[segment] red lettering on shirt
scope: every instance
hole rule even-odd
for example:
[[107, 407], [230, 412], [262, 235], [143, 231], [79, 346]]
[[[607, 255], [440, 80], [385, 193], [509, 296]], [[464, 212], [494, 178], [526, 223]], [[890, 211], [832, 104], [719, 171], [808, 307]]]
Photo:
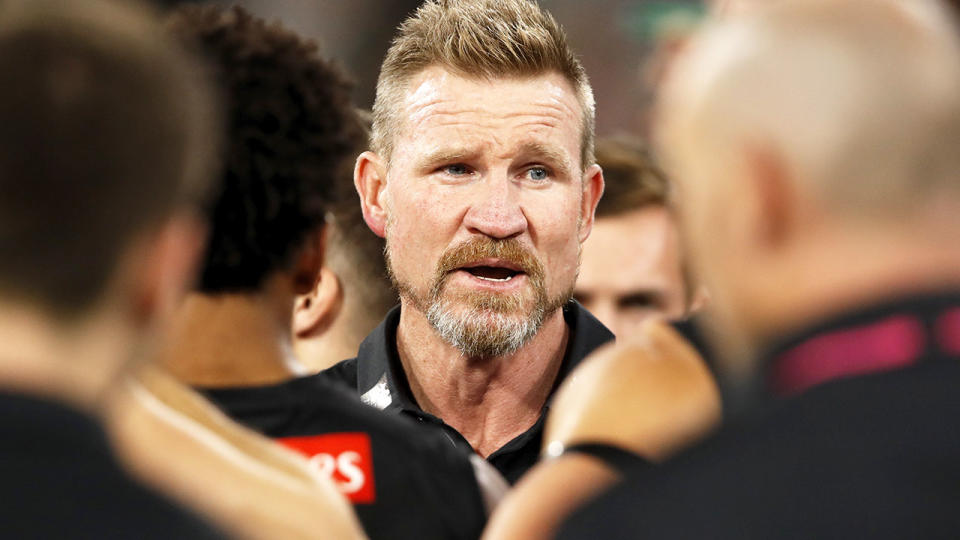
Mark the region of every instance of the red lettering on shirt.
[[295, 437], [287, 437], [275, 439], [280, 443], [299, 452], [308, 458], [310, 464], [333, 480], [341, 492], [354, 504], [370, 504], [375, 502], [375, 487], [371, 444], [369, 434], [361, 432], [351, 432]]

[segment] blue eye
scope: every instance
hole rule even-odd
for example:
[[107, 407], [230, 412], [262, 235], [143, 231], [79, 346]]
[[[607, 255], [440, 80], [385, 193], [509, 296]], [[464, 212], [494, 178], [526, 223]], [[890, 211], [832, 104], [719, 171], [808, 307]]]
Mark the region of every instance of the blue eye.
[[449, 174], [454, 176], [458, 176], [468, 174], [469, 170], [465, 165], [461, 164], [454, 164], [443, 167], [443, 171]]
[[528, 170], [527, 172], [531, 180], [540, 181], [546, 180], [548, 178], [549, 174], [547, 170], [541, 167], [535, 167]]

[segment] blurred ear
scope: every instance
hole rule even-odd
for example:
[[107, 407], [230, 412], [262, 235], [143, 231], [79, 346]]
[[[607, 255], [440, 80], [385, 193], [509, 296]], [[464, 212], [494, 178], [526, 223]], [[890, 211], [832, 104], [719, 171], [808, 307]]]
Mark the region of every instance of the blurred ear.
[[750, 184], [749, 196], [745, 199], [749, 229], [748, 234], [760, 247], [777, 249], [786, 241], [793, 232], [791, 228], [798, 200], [785, 163], [780, 154], [768, 147], [754, 147], [747, 151], [747, 171]]
[[152, 232], [141, 237], [131, 250], [128, 267], [133, 316], [137, 323], [146, 325], [157, 319], [172, 314], [190, 287], [194, 284], [205, 244], [207, 228], [198, 215], [181, 211]]
[[305, 338], [319, 334], [329, 327], [339, 312], [342, 305], [343, 295], [343, 289], [337, 275], [327, 267], [321, 267], [320, 278], [313, 291], [297, 298], [294, 309], [293, 318], [293, 334], [298, 338]]
[[294, 291], [297, 294], [307, 294], [313, 291], [321, 277], [321, 269], [323, 265], [327, 227], [323, 227], [310, 232], [307, 236], [294, 264], [292, 275]]
[[602, 170], [598, 164], [594, 164], [587, 168], [583, 175], [583, 195], [581, 203], [581, 212], [582, 220], [579, 239], [582, 244], [589, 236], [595, 217], [595, 212], [604, 190], [604, 180]]
[[361, 201], [363, 217], [369, 228], [379, 237], [385, 237], [386, 221], [386, 210], [383, 198], [386, 185], [386, 169], [385, 164], [378, 154], [370, 151], [365, 151], [357, 159], [354, 171], [354, 182]]

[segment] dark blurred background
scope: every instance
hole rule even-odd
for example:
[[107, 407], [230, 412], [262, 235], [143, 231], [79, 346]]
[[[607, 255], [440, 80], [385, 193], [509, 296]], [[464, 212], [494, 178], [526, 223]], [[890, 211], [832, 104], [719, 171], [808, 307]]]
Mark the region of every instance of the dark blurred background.
[[[541, 0], [541, 4], [551, 11], [565, 28], [575, 50], [579, 53], [591, 79], [597, 102], [597, 135], [602, 136], [621, 132], [643, 134], [651, 83], [659, 77], [660, 57], [671, 48], [674, 36], [679, 36], [694, 24], [703, 10], [699, 0]], [[421, 0], [241, 0], [228, 2], [216, 1], [223, 5], [240, 4], [255, 14], [270, 20], [278, 20], [296, 31], [317, 41], [324, 56], [334, 58], [356, 81], [355, 101], [358, 106], [368, 108], [372, 105], [379, 66], [398, 24], [420, 4]], [[170, 6], [180, 2], [169, 0], [160, 3]]]

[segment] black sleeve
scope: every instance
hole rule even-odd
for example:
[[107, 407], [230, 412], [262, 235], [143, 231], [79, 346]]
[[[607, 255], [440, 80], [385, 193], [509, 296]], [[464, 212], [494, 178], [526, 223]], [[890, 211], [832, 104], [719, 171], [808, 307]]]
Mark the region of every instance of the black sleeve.
[[426, 497], [432, 498], [432, 506], [436, 509], [431, 518], [438, 521], [437, 526], [445, 529], [443, 536], [449, 539], [469, 540], [480, 538], [487, 521], [487, 514], [474, 469], [469, 460], [445, 441], [438, 441], [432, 456], [427, 460], [421, 460], [421, 464], [426, 466], [420, 474], [431, 479], [424, 490]]
[[600, 460], [623, 476], [638, 471], [653, 467], [651, 463], [642, 457], [634, 453], [615, 445], [597, 442], [591, 443], [585, 442], [572, 445], [564, 449], [563, 454], [579, 453], [591, 456]]

